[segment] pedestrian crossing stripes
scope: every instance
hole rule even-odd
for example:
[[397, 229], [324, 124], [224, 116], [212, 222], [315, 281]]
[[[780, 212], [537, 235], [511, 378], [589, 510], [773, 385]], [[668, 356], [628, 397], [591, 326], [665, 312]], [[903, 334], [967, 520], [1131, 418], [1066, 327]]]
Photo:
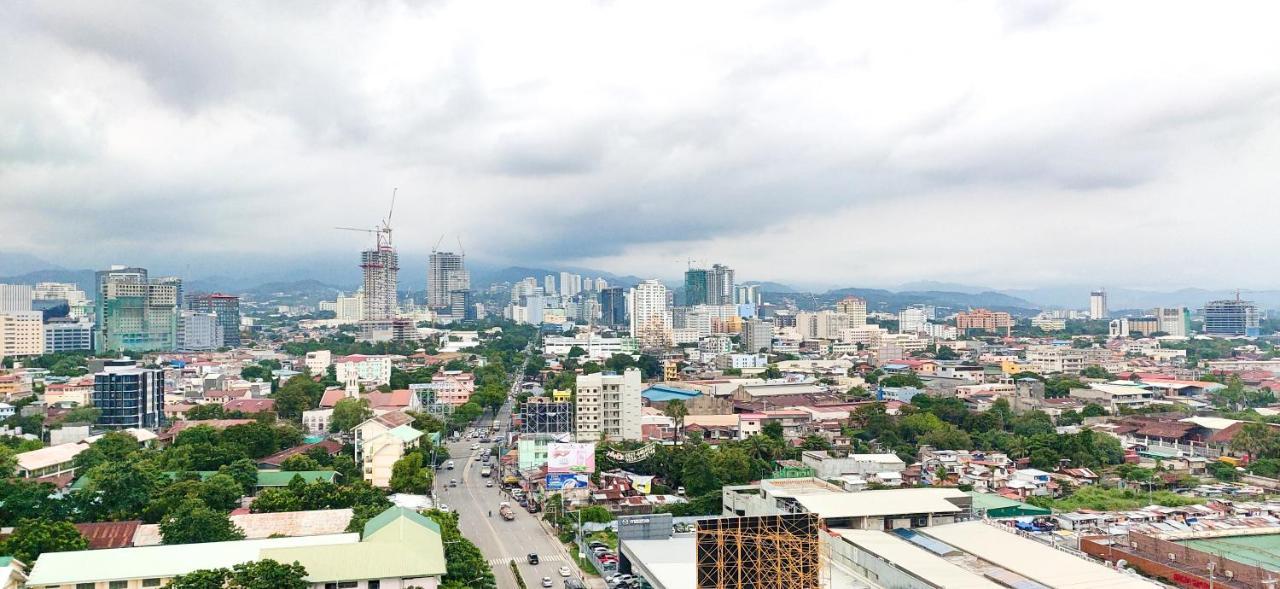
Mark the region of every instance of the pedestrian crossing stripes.
[[[511, 560], [515, 560], [519, 564], [527, 563], [527, 555], [521, 555], [521, 556], [501, 558], [493, 558], [486, 560], [490, 566], [498, 566], [507, 565]], [[540, 562], [566, 562], [565, 558], [559, 555], [540, 556]]]

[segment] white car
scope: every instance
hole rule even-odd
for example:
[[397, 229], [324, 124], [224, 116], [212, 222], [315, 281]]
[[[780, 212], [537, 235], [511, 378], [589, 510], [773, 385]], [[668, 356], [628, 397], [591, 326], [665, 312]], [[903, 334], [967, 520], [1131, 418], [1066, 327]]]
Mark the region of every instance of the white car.
[[569, 577], [571, 574], [571, 569], [567, 566], [561, 566], [558, 570], [560, 577]]
[[545, 588], [549, 588], [553, 586], [552, 579], [549, 577], [542, 577], [541, 586]]

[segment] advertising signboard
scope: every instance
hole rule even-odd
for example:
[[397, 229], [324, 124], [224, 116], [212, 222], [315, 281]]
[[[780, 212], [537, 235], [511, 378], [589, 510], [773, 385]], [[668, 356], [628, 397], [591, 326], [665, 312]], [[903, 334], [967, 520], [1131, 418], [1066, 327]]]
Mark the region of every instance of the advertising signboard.
[[547, 492], [574, 489], [588, 488], [589, 484], [589, 476], [584, 474], [564, 473], [548, 473], [546, 481], [546, 488]]
[[592, 473], [595, 469], [595, 443], [549, 443], [547, 449], [547, 463], [548, 473]]

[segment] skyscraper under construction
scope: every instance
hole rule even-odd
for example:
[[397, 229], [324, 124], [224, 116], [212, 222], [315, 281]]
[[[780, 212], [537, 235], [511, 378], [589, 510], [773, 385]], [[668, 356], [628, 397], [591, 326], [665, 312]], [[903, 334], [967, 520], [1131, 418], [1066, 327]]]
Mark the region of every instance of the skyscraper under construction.
[[379, 243], [376, 248], [363, 251], [361, 258], [361, 267], [363, 271], [364, 301], [364, 320], [369, 321], [386, 321], [394, 318], [397, 310], [397, 297], [398, 255], [389, 243]]

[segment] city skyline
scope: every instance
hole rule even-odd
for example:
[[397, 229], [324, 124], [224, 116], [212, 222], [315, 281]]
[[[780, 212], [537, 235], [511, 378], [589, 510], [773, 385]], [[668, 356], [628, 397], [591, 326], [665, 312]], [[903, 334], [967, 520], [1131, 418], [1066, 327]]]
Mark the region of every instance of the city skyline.
[[[303, 16], [276, 5], [106, 8], [51, 3], [8, 7], [3, 22], [6, 77], [28, 81], [0, 101], [0, 116], [25, 123], [0, 146], [0, 203], [7, 219], [4, 248], [87, 269], [123, 261], [157, 267], [155, 257], [263, 271], [287, 257], [343, 260], [357, 240], [330, 227], [378, 220], [384, 193], [400, 186], [398, 252], [424, 258], [439, 233], [461, 234], [475, 265], [600, 268], [619, 274], [676, 278], [686, 257], [724, 261], [745, 277], [802, 284], [892, 285], [923, 279], [1011, 288], [1071, 284], [1275, 288], [1274, 278], [1253, 271], [1252, 258], [1274, 248], [1279, 209], [1268, 205], [1280, 128], [1276, 126], [1279, 40], [1264, 29], [1276, 6], [1207, 12], [1190, 5], [1074, 3], [943, 5], [924, 23], [906, 6], [832, 5], [795, 10], [771, 5], [679, 7], [659, 4], [517, 6], [498, 24], [481, 7], [448, 2], [423, 6], [338, 4]], [[1201, 212], [1209, 195], [1242, 214], [1224, 232], [1204, 225]], [[1178, 236], [1178, 248], [1118, 249], [1134, 231]], [[954, 238], [955, 219], [983, 213], [969, 240]], [[641, 31], [680, 20], [660, 46]], [[1010, 277], [1007, 252], [1036, 261]], [[130, 224], [150, 227], [145, 235], [117, 230]], [[1168, 269], [1135, 278], [1135, 266]], [[1133, 45], [1132, 30], [1145, 31], [1142, 45]]]

